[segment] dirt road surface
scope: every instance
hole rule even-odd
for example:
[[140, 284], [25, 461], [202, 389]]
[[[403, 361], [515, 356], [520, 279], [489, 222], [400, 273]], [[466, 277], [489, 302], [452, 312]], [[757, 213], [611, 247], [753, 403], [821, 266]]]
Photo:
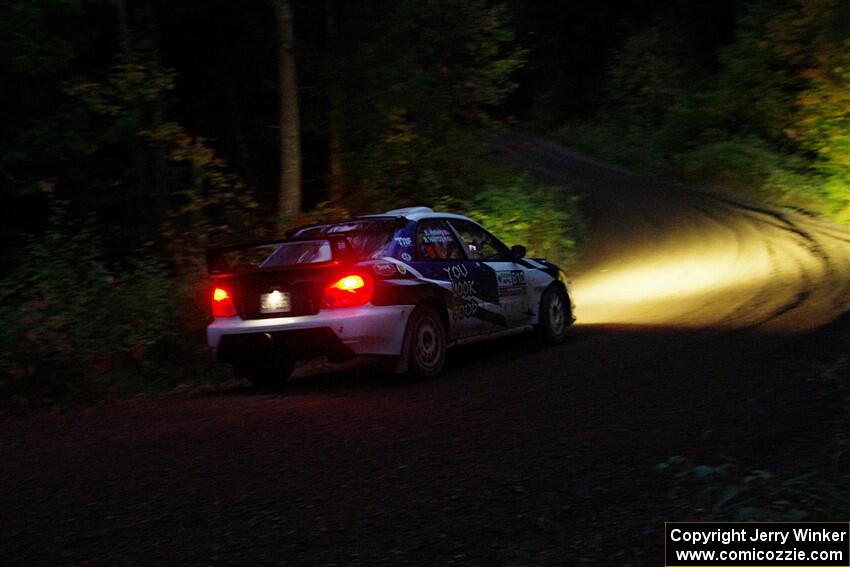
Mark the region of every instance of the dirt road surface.
[[788, 475], [827, 462], [835, 432], [835, 396], [831, 385], [817, 378], [816, 367], [847, 348], [850, 287], [850, 241], [847, 228], [828, 225], [801, 214], [761, 210], [604, 167], [545, 140], [521, 136], [506, 144], [507, 151], [552, 183], [568, 183], [582, 193], [590, 240], [581, 262], [572, 268], [579, 321], [565, 345], [546, 349], [531, 336], [455, 350], [441, 379], [407, 383], [362, 367], [308, 376], [281, 392], [261, 393], [241, 384], [212, 393], [178, 393], [79, 410], [58, 410], [0, 420], [0, 565], [124, 565], [193, 564], [380, 565], [384, 564], [661, 565], [663, 521], [689, 519], [670, 516], [669, 482], [655, 467], [675, 454], [709, 464], [728, 454], [746, 466]]

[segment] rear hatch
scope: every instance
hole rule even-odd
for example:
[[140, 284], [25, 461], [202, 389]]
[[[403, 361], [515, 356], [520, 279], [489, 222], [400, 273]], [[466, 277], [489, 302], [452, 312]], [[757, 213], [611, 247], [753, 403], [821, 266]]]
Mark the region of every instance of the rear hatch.
[[383, 255], [393, 236], [396, 220], [359, 220], [306, 227], [292, 232], [289, 239], [253, 243], [213, 249], [207, 252], [207, 267], [216, 287], [226, 289], [239, 316], [244, 319], [253, 319], [313, 315], [319, 312], [326, 287], [338, 279], [356, 262]]
[[257, 319], [318, 314], [324, 289], [346, 264], [351, 264], [348, 242], [343, 238], [326, 239], [266, 242], [215, 249], [207, 252], [207, 266], [215, 286], [225, 288], [232, 298], [238, 315], [244, 319]]

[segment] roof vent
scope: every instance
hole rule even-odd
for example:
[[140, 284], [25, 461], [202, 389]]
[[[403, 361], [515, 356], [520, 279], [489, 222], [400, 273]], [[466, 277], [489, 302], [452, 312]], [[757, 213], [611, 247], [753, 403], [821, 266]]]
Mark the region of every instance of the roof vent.
[[384, 214], [390, 215], [407, 216], [407, 215], [416, 214], [433, 213], [433, 210], [431, 208], [422, 206], [414, 206], [405, 208], [395, 209], [388, 211]]

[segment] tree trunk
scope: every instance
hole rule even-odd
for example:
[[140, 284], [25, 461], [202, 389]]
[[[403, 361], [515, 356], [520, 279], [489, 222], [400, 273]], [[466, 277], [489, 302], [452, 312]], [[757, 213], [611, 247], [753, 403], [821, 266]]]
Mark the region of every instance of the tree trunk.
[[[159, 226], [167, 220], [170, 204], [170, 200], [168, 180], [168, 155], [164, 142], [160, 140], [154, 144], [153, 167], [153, 177], [155, 188], [156, 215], [156, 222]], [[162, 59], [156, 23], [152, 4], [146, 3], [144, 12], [147, 30], [147, 36], [152, 48], [150, 57], [157, 67], [162, 67]], [[159, 89], [153, 109], [152, 124], [154, 131], [158, 130], [165, 120], [164, 116], [165, 102], [163, 98], [163, 91]]]
[[[146, 163], [143, 144], [137, 135], [132, 135], [130, 143], [130, 156], [132, 167], [129, 178], [125, 179], [127, 190], [121, 192], [123, 215], [120, 224], [123, 241], [128, 248], [132, 249], [139, 245], [139, 232], [137, 227], [141, 224], [141, 212], [147, 210], [144, 197], [146, 190], [144, 183], [146, 176]], [[118, 22], [119, 60], [126, 65], [134, 61], [132, 34], [130, 28], [128, 11], [125, 0], [113, 0]], [[137, 109], [139, 104], [138, 97], [132, 99], [133, 106]]]
[[[329, 73], [327, 78], [328, 82], [328, 120], [329, 124], [328, 137], [328, 154], [329, 158], [328, 175], [328, 189], [329, 201], [335, 205], [341, 202], [345, 194], [343, 157], [344, 151], [344, 136], [343, 129], [342, 96], [337, 77], [335, 73]], [[334, 63], [339, 55], [335, 13], [333, 3], [329, 0], [325, 0], [324, 6], [325, 11], [328, 51]]]
[[277, 0], [278, 54], [279, 107], [280, 137], [280, 158], [279, 201], [278, 206], [279, 220], [291, 219], [301, 213], [301, 163], [298, 89], [294, 48], [294, 30], [291, 0]]
[[116, 9], [118, 20], [119, 40], [121, 51], [121, 55], [126, 58], [129, 58], [131, 47], [131, 40], [126, 5], [124, 0], [113, 0], [113, 3]]

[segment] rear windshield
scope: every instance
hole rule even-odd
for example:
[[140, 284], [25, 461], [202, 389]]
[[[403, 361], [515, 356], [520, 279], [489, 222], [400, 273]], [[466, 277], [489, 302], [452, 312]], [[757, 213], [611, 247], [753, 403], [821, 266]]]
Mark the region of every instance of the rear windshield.
[[259, 265], [260, 268], [274, 268], [306, 264], [312, 264], [328, 262], [333, 259], [332, 251], [330, 242], [326, 240], [316, 240], [314, 241], [292, 242], [279, 244], [276, 249], [266, 258]]
[[214, 258], [211, 264], [208, 258], [208, 268], [211, 273], [242, 272], [302, 265], [326, 263], [333, 260], [332, 243], [328, 240], [316, 240], [273, 243], [242, 247], [219, 252]]
[[320, 238], [324, 236], [345, 236], [352, 248], [356, 258], [360, 260], [379, 258], [387, 255], [387, 250], [391, 242], [396, 229], [396, 223], [391, 220], [357, 220], [338, 223], [306, 227], [298, 230], [291, 235], [295, 238]]
[[209, 273], [216, 274], [283, 268], [295, 266], [327, 263], [340, 258], [363, 260], [386, 256], [397, 226], [393, 220], [355, 220], [347, 222], [305, 227], [291, 232], [287, 241], [214, 250], [207, 254], [207, 265]]

